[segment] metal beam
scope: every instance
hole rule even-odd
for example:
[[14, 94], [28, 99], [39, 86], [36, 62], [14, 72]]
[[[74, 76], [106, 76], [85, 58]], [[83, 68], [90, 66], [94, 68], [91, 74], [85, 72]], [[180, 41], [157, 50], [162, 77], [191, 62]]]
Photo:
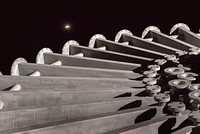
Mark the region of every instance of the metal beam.
[[127, 109], [138, 107], [136, 103], [134, 106], [134, 102], [136, 102], [139, 100], [143, 103], [139, 104], [142, 106], [146, 106], [151, 105], [156, 103], [152, 97], [147, 98], [142, 100], [138, 98], [136, 99], [123, 99], [117, 99], [119, 100], [101, 102], [91, 103], [76, 104], [70, 105], [60, 105], [50, 106], [36, 107], [16, 108], [17, 109], [4, 110], [4, 109], [0, 111], [0, 131], [10, 130], [14, 129], [23, 128], [39, 125], [42, 125], [54, 122], [63, 121], [63, 120], [68, 121], [90, 116], [119, 111], [125, 107], [126, 105], [130, 105]]
[[175, 33], [178, 35], [177, 39], [179, 39], [183, 41], [191, 44], [197, 47], [200, 47], [200, 36], [192, 32], [181, 27], [178, 27]]
[[[1, 92], [0, 97], [0, 101], [3, 102], [3, 109], [17, 108], [31, 106], [38, 106], [51, 105], [68, 104], [87, 103], [105, 101], [112, 100], [116, 100], [119, 98], [126, 98], [135, 96], [140, 94], [141, 93], [145, 92], [145, 88], [133, 89], [135, 88], [126, 88], [122, 89], [104, 90], [93, 90], [95, 91], [89, 90], [68, 91], [54, 91], [42, 90], [42, 89], [37, 92], [33, 91], [28, 91], [24, 90], [17, 92], [7, 91]], [[144, 99], [140, 97], [139, 97], [135, 97], [131, 99]], [[145, 100], [149, 97], [145, 97], [144, 100]]]
[[167, 46], [163, 44], [158, 43], [150, 41], [134, 36], [126, 34], [123, 34], [120, 39], [119, 41], [121, 42], [125, 42], [128, 41], [130, 46], [133, 46], [142, 48], [150, 50], [155, 51], [166, 54], [175, 54], [177, 50], [178, 51], [181, 51], [178, 49], [176, 49], [172, 47]]
[[142, 75], [137, 73], [135, 73], [132, 71], [119, 70], [105, 69], [94, 68], [82, 67], [65, 66], [49, 65], [40, 64], [26, 63], [22, 63], [18, 65], [19, 67], [19, 74], [25, 76], [30, 74], [36, 71], [39, 71], [42, 77], [43, 76], [53, 76], [72, 77], [87, 77], [112, 78], [123, 78], [136, 79], [142, 77]]
[[119, 53], [118, 52], [114, 52], [102, 50], [91, 48], [80, 46], [74, 45], [70, 45], [69, 47], [70, 51], [70, 55], [74, 55], [80, 53], [84, 53], [82, 54], [86, 57], [96, 58], [99, 59], [103, 59], [117, 61], [132, 63], [140, 64], [149, 63], [150, 63], [150, 61], [154, 59], [150, 58], [138, 56], [131, 55]]
[[14, 86], [14, 85], [19, 84], [22, 88], [22, 90], [52, 90], [56, 91], [61, 90], [81, 90], [79, 89], [86, 90], [90, 89], [94, 90], [99, 89], [105, 90], [113, 88], [132, 87], [144, 87], [145, 85], [142, 81], [130, 80], [126, 79], [108, 78], [85, 78], [65, 77], [40, 77], [20, 76], [8, 76], [2, 75], [4, 76], [0, 76], [0, 91], [4, 90], [8, 90]]
[[194, 45], [187, 43], [177, 39], [164, 34], [157, 31], [151, 30], [152, 31], [148, 31], [150, 32], [150, 36], [152, 37], [154, 42], [160, 43], [165, 45], [168, 46], [181, 50], [185, 51], [189, 51], [190, 48], [195, 47]]
[[44, 60], [45, 64], [50, 64], [58, 60], [62, 62], [62, 66], [72, 66], [87, 67], [96, 68], [109, 69], [126, 70], [133, 70], [141, 66], [140, 64], [129, 63], [125, 62], [121, 61], [123, 62], [109, 60], [101, 59], [92, 58], [88, 57], [78, 57], [70, 55], [66, 55], [54, 53], [44, 53]]
[[105, 46], [106, 48], [106, 50], [111, 51], [127, 54], [140, 56], [144, 57], [153, 58], [162, 58], [165, 54], [166, 56], [166, 54], [154, 51], [148, 50], [150, 49], [145, 49], [138, 47], [127, 45], [125, 45], [121, 43], [117, 43], [113, 41], [103, 39], [99, 39], [97, 38], [95, 42], [94, 48], [97, 48]]
[[[85, 117], [87, 118], [81, 118], [77, 120], [56, 122], [54, 123], [38, 126], [15, 130], [4, 132], [7, 133], [15, 133], [17, 134], [17, 132], [21, 133], [38, 134], [46, 134], [44, 133], [53, 134], [58, 133], [63, 134], [67, 132], [69, 134], [75, 134], [80, 133], [78, 134], [95, 133], [102, 133], [116, 129], [135, 124], [138, 116], [143, 114], [144, 113], [152, 110], [156, 110], [156, 114], [153, 115], [153, 119], [154, 118], [160, 117], [164, 115], [162, 111], [164, 107], [153, 106], [148, 107], [134, 108], [133, 109], [114, 112], [99, 115], [95, 116]], [[143, 116], [148, 116], [144, 114]]]

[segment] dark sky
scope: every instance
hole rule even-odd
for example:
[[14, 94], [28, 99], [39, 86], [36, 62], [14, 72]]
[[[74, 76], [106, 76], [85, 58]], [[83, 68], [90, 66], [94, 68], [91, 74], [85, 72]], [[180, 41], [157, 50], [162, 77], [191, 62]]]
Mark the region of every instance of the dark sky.
[[[141, 36], [142, 31], [148, 26], [153, 25], [159, 27], [162, 32], [168, 34], [172, 26], [178, 22], [182, 22], [187, 24], [193, 32], [197, 32], [200, 27], [199, 16], [200, 18], [200, 8], [199, 4], [188, 0], [177, 1], [173, 0], [172, 1], [168, 0], [165, 1], [161, 0], [130, 0], [118, 1], [120, 0], [110, 1], [99, 1], [95, 0], [91, 1], [81, 0], [1, 0], [0, 5], [0, 60], [0, 70], [5, 74], [10, 74], [10, 68], [14, 60], [19, 57], [24, 57], [29, 62], [34, 62], [38, 51], [44, 47], [49, 47], [55, 52], [60, 53], [65, 42], [72, 39], [78, 41], [80, 45], [87, 45], [92, 36], [97, 33], [103, 34], [108, 39], [113, 40], [118, 31], [125, 28], [131, 31], [134, 35]], [[64, 28], [66, 23], [71, 24], [71, 29], [67, 31]]]

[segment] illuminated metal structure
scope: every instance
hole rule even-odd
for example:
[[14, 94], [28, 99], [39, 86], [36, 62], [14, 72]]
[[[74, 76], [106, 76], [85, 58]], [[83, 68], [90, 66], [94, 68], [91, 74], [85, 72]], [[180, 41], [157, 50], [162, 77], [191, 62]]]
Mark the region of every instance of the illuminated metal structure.
[[115, 41], [107, 40], [102, 34], [96, 34], [90, 39], [88, 47], [81, 46], [76, 41], [71, 40], [66, 43], [63, 48], [62, 54], [54, 53], [48, 48], [44, 48], [37, 54], [36, 63], [28, 63], [24, 58], [19, 58], [14, 61], [11, 70], [11, 75], [0, 75], [0, 133], [5, 134], [9, 133], [24, 134], [93, 134], [97, 133], [114, 134], [157, 134], [169, 133], [178, 134], [200, 133], [200, 114], [199, 110], [200, 104], [200, 90], [199, 67], [198, 62], [200, 50], [200, 36], [190, 31], [189, 27], [183, 23], [179, 23], [172, 28], [169, 35], [160, 32], [158, 28], [154, 26], [147, 27], [144, 31], [141, 38], [135, 36], [128, 30], [122, 30], [116, 34]]

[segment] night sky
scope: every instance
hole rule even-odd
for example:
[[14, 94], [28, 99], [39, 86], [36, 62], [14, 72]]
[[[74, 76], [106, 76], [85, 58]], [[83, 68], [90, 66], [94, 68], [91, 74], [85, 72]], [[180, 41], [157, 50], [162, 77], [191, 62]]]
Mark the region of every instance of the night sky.
[[[141, 37], [142, 32], [147, 26], [154, 25], [158, 27], [164, 33], [168, 34], [172, 26], [177, 23], [182, 22], [188, 25], [193, 32], [198, 32], [200, 25], [199, 19], [200, 15], [200, 7], [198, 3], [191, 2], [184, 0], [180, 1], [170, 0], [162, 1], [164, 0], [150, 0], [146, 1], [142, 0], [118, 1], [120, 0], [110, 1], [102, 1], [66, 0], [2, 0], [0, 4], [0, 71], [4, 74], [10, 74], [10, 70], [12, 63], [16, 58], [21, 57], [25, 58], [29, 62], [35, 62], [38, 51], [44, 47], [48, 47], [57, 53], [61, 53], [62, 47], [67, 41], [72, 39], [78, 41], [80, 45], [87, 46], [90, 38], [95, 34], [99, 33], [104, 35], [108, 39], [113, 40], [117, 32], [123, 29], [128, 29], [135, 35]], [[65, 29], [65, 24], [70, 24], [72, 29], [68, 30]]]

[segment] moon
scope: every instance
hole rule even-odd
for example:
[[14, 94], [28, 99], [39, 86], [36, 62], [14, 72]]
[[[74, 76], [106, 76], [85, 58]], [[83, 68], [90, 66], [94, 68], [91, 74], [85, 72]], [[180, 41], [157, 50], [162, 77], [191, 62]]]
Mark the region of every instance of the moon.
[[68, 25], [65, 25], [65, 29], [68, 30], [71, 28], [70, 25], [66, 24]]

